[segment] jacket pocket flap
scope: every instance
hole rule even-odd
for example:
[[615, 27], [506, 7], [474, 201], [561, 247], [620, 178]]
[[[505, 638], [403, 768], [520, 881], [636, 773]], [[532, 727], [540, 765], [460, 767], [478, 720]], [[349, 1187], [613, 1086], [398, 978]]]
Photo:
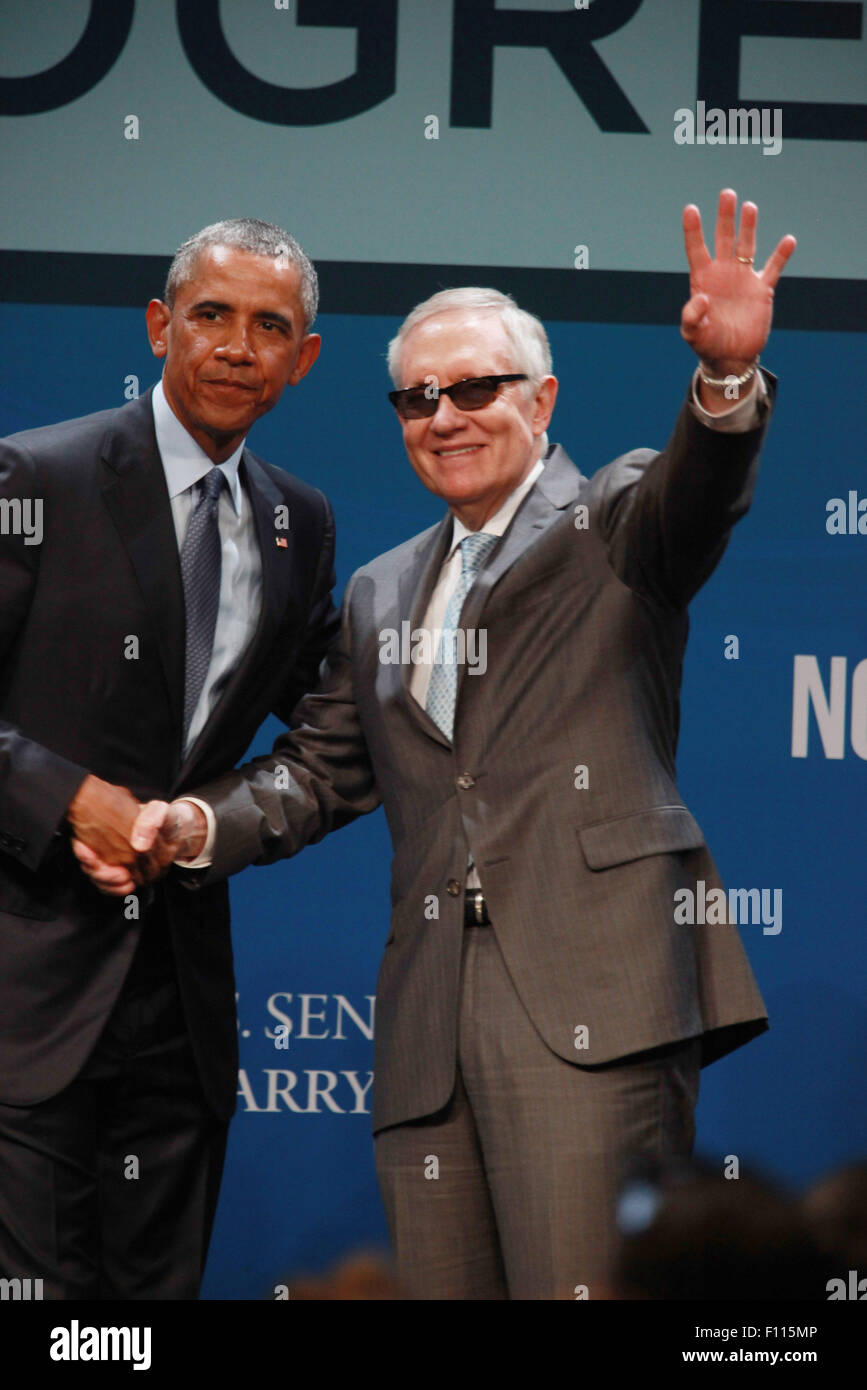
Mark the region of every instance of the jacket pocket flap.
[[705, 842], [700, 827], [686, 807], [673, 805], [652, 808], [577, 829], [586, 861], [591, 870], [603, 869], [643, 857], [662, 853], [688, 850], [702, 847]]

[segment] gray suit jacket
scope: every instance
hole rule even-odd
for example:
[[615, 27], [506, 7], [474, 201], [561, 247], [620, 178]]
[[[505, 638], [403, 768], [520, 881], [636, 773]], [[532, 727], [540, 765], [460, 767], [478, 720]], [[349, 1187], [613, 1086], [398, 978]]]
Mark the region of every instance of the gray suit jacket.
[[[749, 507], [766, 423], [749, 433], [724, 434], [706, 429], [684, 405], [666, 451], [635, 450], [586, 479], [557, 446], [466, 598], [461, 625], [487, 631], [487, 671], [474, 675], [460, 667], [453, 745], [408, 692], [412, 667], [380, 660], [383, 630], [420, 625], [451, 536], [451, 517], [356, 571], [344, 596], [341, 645], [323, 667], [322, 688], [303, 700], [272, 753], [196, 792], [213, 805], [219, 819], [213, 866], [205, 881], [283, 857], [383, 802], [394, 845], [391, 926], [377, 985], [374, 1130], [432, 1113], [447, 1103], [454, 1084], [464, 888], [468, 849], [477, 864], [497, 938], [523, 1004], [549, 1048], [572, 1063], [591, 1066], [699, 1035], [707, 1064], [767, 1028], [766, 1012], [735, 925], [682, 926], [674, 923], [675, 892], [703, 878], [708, 888], [722, 886], [701, 830], [677, 791], [675, 768], [681, 672], [688, 628], [687, 603], [716, 567], [733, 525]], [[588, 767], [589, 787], [575, 788], [578, 764]]]

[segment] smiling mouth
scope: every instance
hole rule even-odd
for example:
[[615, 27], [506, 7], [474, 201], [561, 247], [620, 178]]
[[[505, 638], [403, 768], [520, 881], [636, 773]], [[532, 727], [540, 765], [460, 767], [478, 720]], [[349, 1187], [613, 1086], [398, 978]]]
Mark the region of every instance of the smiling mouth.
[[449, 459], [475, 452], [483, 446], [477, 443], [477, 445], [465, 446], [456, 449], [440, 450], [435, 451], [439, 457]]

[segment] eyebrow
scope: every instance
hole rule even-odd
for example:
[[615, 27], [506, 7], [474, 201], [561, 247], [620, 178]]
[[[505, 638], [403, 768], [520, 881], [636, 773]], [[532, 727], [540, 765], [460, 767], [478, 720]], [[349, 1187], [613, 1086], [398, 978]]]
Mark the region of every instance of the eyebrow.
[[[267, 319], [279, 323], [287, 329], [290, 333], [294, 333], [293, 323], [277, 310], [259, 309], [255, 313], [256, 318]], [[233, 306], [225, 302], [207, 299], [195, 302], [193, 310], [210, 309], [220, 312], [234, 312]]]

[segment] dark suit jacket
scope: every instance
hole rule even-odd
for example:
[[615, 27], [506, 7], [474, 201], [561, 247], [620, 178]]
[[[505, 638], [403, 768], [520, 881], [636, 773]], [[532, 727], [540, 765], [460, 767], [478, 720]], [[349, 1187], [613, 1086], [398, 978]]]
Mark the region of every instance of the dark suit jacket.
[[[142, 920], [127, 920], [123, 900], [106, 898], [88, 884], [71, 852], [64, 811], [87, 772], [129, 787], [139, 798], [170, 797], [235, 765], [269, 710], [286, 720], [300, 696], [316, 684], [317, 671], [339, 624], [332, 602], [334, 531], [329, 503], [320, 492], [245, 450], [240, 470], [255, 516], [263, 569], [263, 603], [258, 629], [211, 718], [185, 759], [182, 755], [185, 619], [178, 550], [162, 463], [156, 446], [150, 392], [126, 406], [12, 436], [0, 443], [0, 497], [43, 499], [43, 544], [28, 547], [19, 536], [0, 535], [0, 1101], [23, 1105], [43, 1100], [63, 1088], [83, 1066], [119, 993], [142, 929]], [[232, 1113], [237, 1085], [237, 1039], [227, 886], [192, 895], [174, 875], [141, 896], [144, 917], [155, 892], [169, 921], [185, 1015], [206, 1094], [218, 1115]], [[275, 531], [275, 506], [289, 504], [290, 531]], [[128, 659], [130, 636], [138, 638], [138, 656]]]
[[[699, 1035], [706, 1064], [765, 1029], [766, 1013], [735, 925], [682, 926], [675, 922], [675, 892], [704, 879], [708, 889], [722, 885], [700, 828], [679, 795], [675, 770], [681, 672], [688, 627], [687, 604], [722, 557], [731, 528], [750, 505], [765, 427], [729, 435], [705, 428], [684, 405], [666, 451], [638, 450], [620, 457], [587, 479], [557, 446], [466, 598], [461, 624], [487, 632], [487, 671], [474, 675], [460, 667], [452, 744], [408, 692], [412, 667], [380, 660], [384, 632], [421, 624], [451, 536], [451, 517], [356, 571], [345, 593], [341, 644], [329, 661], [323, 687], [296, 711], [294, 733], [278, 739], [274, 754], [199, 790], [218, 812], [218, 833], [208, 883], [251, 862], [266, 863], [295, 851], [383, 800], [394, 844], [391, 926], [378, 981], [373, 1126], [377, 1129], [435, 1112], [447, 1102], [454, 1083], [467, 849], [477, 863], [495, 931], [513, 982], [543, 1040], [573, 1064], [595, 1065]], [[274, 763], [289, 765], [294, 781], [275, 787]], [[589, 769], [589, 787], [575, 788], [578, 764]]]

